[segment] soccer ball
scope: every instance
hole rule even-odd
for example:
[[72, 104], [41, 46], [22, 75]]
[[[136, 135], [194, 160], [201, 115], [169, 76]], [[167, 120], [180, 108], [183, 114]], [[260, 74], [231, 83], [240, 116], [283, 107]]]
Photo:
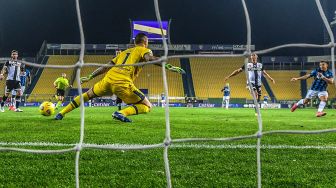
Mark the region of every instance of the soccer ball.
[[52, 102], [46, 101], [44, 102], [40, 105], [39, 110], [40, 114], [44, 116], [49, 116], [55, 113], [55, 106]]

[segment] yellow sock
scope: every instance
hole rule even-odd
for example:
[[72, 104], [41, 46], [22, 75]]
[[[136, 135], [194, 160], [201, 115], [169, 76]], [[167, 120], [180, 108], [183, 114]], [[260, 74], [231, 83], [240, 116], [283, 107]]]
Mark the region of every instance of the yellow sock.
[[124, 109], [119, 111], [121, 113], [126, 116], [133, 115], [135, 115], [149, 112], [150, 111], [149, 107], [143, 104], [134, 104], [136, 105], [132, 105]]
[[[80, 96], [77, 96], [73, 101], [68, 104], [65, 108], [60, 111], [61, 114], [64, 115], [65, 115], [65, 114], [70, 112], [76, 108], [78, 108], [80, 105]], [[89, 97], [88, 97], [87, 93], [85, 93], [81, 96], [83, 96], [84, 102], [85, 102], [89, 101]]]

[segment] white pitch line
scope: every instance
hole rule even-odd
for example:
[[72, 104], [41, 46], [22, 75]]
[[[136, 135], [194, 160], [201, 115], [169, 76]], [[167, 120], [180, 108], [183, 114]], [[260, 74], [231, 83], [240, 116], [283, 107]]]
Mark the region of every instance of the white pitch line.
[[[173, 144], [169, 147], [174, 148], [185, 148], [208, 149], [255, 149], [257, 145], [241, 144], [225, 144], [219, 145], [199, 144]], [[39, 146], [62, 147], [73, 147], [77, 144], [58, 143], [50, 142], [0, 142], [0, 146]], [[323, 149], [332, 150], [336, 149], [336, 146], [328, 145], [303, 145], [299, 146], [293, 145], [262, 145], [261, 148], [264, 149]], [[150, 145], [134, 144], [111, 144], [105, 143], [107, 144], [97, 144], [85, 143], [84, 146], [88, 146], [92, 147], [97, 146], [110, 146], [120, 148], [124, 148], [144, 146], [148, 146]]]

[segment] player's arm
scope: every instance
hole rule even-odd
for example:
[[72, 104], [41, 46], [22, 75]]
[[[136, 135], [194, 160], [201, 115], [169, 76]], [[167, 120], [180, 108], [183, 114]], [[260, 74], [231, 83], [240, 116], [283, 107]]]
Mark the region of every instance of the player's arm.
[[264, 70], [263, 69], [263, 74], [265, 74], [273, 83], [274, 84], [275, 84], [275, 80]]
[[[181, 74], [185, 74], [185, 72], [182, 68], [175, 66], [172, 65], [168, 63], [166, 63], [165, 67], [168, 71], [169, 70], [173, 72], [176, 72]], [[158, 58], [160, 57], [156, 57], [152, 55], [150, 54], [152, 53], [146, 53], [144, 56], [145, 61], [147, 62], [148, 61], [152, 61], [160, 59]], [[154, 64], [154, 65], [162, 67], [162, 64], [160, 63], [156, 63], [158, 64]]]
[[[96, 77], [107, 72], [110, 68], [111, 70], [111, 67], [99, 67], [99, 68], [92, 72], [92, 73], [85, 77], [81, 77], [81, 79], [80, 77], [81, 83], [83, 83], [87, 82]], [[114, 65], [116, 64], [112, 61], [111, 61], [106, 64], [108, 65]]]
[[56, 89], [59, 82], [59, 78], [57, 78], [54, 82], [53, 84]]
[[306, 74], [306, 75], [299, 77], [295, 78], [291, 78], [291, 81], [303, 80], [307, 79], [311, 77], [311, 74]]
[[320, 78], [327, 82], [329, 84], [333, 84], [334, 82], [334, 78], [332, 77], [328, 77], [330, 78], [325, 77], [322, 73], [318, 73]]
[[7, 65], [8, 67], [9, 62], [7, 61], [3, 67], [0, 73], [0, 79], [1, 81], [4, 77], [4, 74], [6, 74], [8, 70]]
[[243, 70], [243, 68], [239, 68], [239, 69], [234, 70], [231, 74], [226, 77], [225, 76], [224, 82], [225, 82], [230, 78], [242, 72]]

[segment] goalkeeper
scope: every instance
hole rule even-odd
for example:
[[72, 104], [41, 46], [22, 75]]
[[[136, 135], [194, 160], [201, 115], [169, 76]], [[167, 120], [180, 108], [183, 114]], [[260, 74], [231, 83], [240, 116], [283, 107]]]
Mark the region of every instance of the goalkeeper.
[[[134, 85], [134, 81], [138, 75], [142, 68], [142, 66], [132, 66], [137, 63], [156, 60], [159, 58], [152, 55], [152, 51], [148, 47], [148, 39], [146, 35], [140, 32], [135, 38], [135, 47], [125, 50], [115, 57], [109, 64], [116, 65], [120, 65], [124, 64], [130, 66], [116, 67], [100, 67], [88, 76], [81, 78], [81, 83], [87, 82], [97, 76], [106, 73], [103, 79], [97, 83], [89, 90], [82, 95], [85, 102], [93, 98], [115, 94], [123, 101], [129, 105], [129, 106], [112, 114], [112, 117], [123, 122], [132, 122], [127, 116], [140, 114], [150, 112], [152, 105], [142, 92]], [[80, 96], [78, 96], [61, 111], [55, 117], [56, 120], [62, 120], [67, 113], [80, 106]], [[166, 69], [175, 72], [183, 74], [186, 72], [182, 69], [166, 63]], [[160, 66], [162, 64], [155, 64]]]

